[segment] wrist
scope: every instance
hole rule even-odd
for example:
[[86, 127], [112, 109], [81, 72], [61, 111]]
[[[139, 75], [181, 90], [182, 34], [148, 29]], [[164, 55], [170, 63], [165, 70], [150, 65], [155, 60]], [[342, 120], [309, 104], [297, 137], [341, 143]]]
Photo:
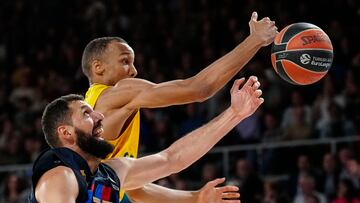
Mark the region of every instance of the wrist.
[[260, 48], [264, 45], [265, 41], [263, 40], [262, 39], [262, 38], [257, 35], [253, 33], [249, 35], [246, 39], [247, 40], [252, 44], [257, 47]]
[[243, 120], [246, 116], [246, 115], [238, 110], [237, 111], [234, 107], [230, 106], [225, 112], [229, 118], [229, 121], [235, 125], [236, 125]]

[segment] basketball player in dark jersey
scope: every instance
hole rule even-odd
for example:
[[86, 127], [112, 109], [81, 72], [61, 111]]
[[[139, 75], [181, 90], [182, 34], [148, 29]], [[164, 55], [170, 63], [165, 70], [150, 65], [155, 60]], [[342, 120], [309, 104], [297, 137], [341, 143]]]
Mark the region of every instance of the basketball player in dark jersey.
[[[42, 125], [46, 140], [51, 147], [51, 149], [41, 154], [34, 164], [32, 181], [34, 186], [30, 198], [30, 202], [72, 203], [77, 202], [119, 202], [119, 189], [132, 190], [143, 186], [158, 179], [183, 170], [202, 156], [209, 150], [236, 125], [245, 118], [253, 114], [263, 102], [258, 82], [254, 83], [253, 79], [249, 79], [240, 90], [239, 88], [245, 79], [235, 80], [231, 93], [231, 106], [218, 116], [207, 124], [192, 132], [177, 141], [168, 148], [156, 154], [137, 159], [127, 158], [115, 158], [100, 162], [113, 150], [113, 146], [101, 137], [103, 130], [101, 123], [104, 117], [101, 113], [94, 111], [88, 104], [84, 102], [82, 97], [77, 95], [71, 95], [60, 97], [49, 104], [45, 109], [42, 119]], [[232, 186], [228, 186], [217, 188], [215, 186], [225, 180], [219, 179], [213, 182], [202, 192], [197, 193], [197, 197], [184, 198], [181, 202], [214, 203], [239, 203], [239, 200], [233, 200], [221, 199], [226, 198], [238, 197], [237, 188]]]

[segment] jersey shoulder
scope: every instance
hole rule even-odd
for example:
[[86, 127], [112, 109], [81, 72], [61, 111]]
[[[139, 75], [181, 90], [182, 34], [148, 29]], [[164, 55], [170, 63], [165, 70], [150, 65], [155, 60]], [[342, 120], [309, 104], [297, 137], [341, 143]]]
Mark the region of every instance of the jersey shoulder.
[[105, 90], [112, 86], [110, 86], [102, 84], [95, 83], [90, 86], [85, 95], [85, 102], [89, 104], [92, 108], [94, 108], [99, 97], [103, 92]]

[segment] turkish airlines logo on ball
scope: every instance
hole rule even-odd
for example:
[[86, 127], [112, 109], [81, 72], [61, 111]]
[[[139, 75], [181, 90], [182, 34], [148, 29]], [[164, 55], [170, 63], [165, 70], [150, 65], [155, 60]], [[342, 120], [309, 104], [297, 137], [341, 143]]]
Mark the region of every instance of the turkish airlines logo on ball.
[[302, 54], [300, 58], [300, 60], [302, 64], [306, 64], [310, 63], [311, 57], [309, 54]]

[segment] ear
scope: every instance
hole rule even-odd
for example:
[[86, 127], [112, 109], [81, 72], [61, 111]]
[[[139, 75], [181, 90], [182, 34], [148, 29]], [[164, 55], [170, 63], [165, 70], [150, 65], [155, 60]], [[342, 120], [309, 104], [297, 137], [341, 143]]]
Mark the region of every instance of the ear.
[[75, 132], [73, 127], [68, 125], [62, 125], [57, 128], [57, 132], [59, 136], [60, 141], [65, 145], [65, 144], [69, 144], [71, 145], [75, 144], [76, 138]]
[[92, 61], [91, 66], [92, 70], [95, 75], [103, 75], [103, 74], [105, 70], [103, 65], [101, 61], [97, 59], [96, 59]]

